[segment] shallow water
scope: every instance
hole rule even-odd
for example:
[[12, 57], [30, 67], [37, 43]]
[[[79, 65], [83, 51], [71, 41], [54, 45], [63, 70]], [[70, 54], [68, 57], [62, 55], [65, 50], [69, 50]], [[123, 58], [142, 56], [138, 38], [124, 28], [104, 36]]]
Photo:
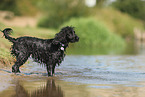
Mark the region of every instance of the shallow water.
[[21, 68], [21, 73], [16, 75], [11, 73], [9, 68], [0, 69], [0, 74], [1, 72], [0, 79], [1, 77], [0, 82], [3, 82], [0, 87], [5, 89], [4, 90], [0, 92], [0, 97], [144, 97], [145, 93], [145, 57], [144, 55], [132, 56], [122, 55], [124, 56], [115, 56], [107, 55], [103, 56], [97, 55], [99, 56], [94, 56], [69, 55], [70, 56], [66, 56], [64, 61], [60, 66], [56, 68], [56, 72], [54, 77], [47, 77], [46, 68], [30, 60], [28, 64], [26, 64], [22, 67]]
[[64, 71], [64, 77], [63, 79], [67, 81], [78, 82], [88, 84], [128, 84], [132, 84], [132, 82], [134, 82], [144, 80], [145, 76], [145, 57], [143, 56], [68, 56], [62, 66], [61, 66], [57, 69], [60, 69], [63, 74]]

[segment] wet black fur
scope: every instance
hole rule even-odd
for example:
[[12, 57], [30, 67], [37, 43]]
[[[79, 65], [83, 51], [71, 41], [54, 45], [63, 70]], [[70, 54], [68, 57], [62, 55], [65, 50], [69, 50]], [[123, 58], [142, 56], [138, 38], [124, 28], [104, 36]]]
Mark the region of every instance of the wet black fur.
[[16, 73], [20, 72], [19, 67], [23, 65], [26, 62], [30, 55], [31, 55], [33, 59], [37, 62], [45, 64], [47, 68], [48, 76], [53, 76], [55, 70], [55, 66], [60, 64], [63, 60], [65, 56], [65, 51], [68, 46], [68, 45], [71, 41], [71, 43], [77, 42], [79, 41], [79, 37], [75, 34], [74, 28], [72, 27], [67, 26], [67, 27], [62, 28], [60, 32], [56, 34], [56, 36], [52, 39], [43, 39], [32, 37], [22, 37], [16, 38], [16, 39], [9, 36], [9, 35], [12, 30], [11, 28], [7, 28], [2, 31], [4, 34], [5, 38], [9, 40], [9, 41], [13, 43], [11, 50], [11, 52], [15, 57], [16, 55], [16, 61], [14, 65], [12, 67], [12, 72]]

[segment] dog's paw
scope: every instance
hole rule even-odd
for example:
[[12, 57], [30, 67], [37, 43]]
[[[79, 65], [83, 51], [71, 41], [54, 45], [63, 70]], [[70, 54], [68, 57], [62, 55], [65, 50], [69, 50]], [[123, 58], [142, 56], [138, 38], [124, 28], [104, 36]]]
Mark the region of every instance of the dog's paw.
[[15, 73], [20, 73], [19, 67], [15, 65], [13, 65], [12, 68], [12, 72]]

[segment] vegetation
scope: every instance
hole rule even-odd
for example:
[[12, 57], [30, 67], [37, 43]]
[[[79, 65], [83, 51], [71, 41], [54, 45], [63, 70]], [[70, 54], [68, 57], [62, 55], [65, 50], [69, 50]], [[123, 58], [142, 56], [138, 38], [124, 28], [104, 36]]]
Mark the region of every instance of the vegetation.
[[36, 2], [36, 0], [1, 0], [0, 3], [1, 1], [0, 6], [0, 10], [3, 10], [10, 11], [14, 12], [15, 15], [36, 15], [37, 11]]
[[[8, 49], [2, 48], [0, 48], [0, 64], [2, 64], [6, 66], [8, 66], [12, 64], [14, 59], [13, 58], [10, 54]], [[0, 65], [1, 68], [3, 66], [1, 65]]]
[[94, 17], [104, 23], [109, 29], [110, 30], [115, 33], [124, 38], [125, 39], [134, 39], [134, 29], [137, 28], [141, 30], [144, 30], [144, 22], [138, 19], [136, 19], [127, 14], [126, 14], [114, 9], [115, 8], [102, 8], [100, 9], [95, 9], [96, 13], [95, 11], [96, 15], [95, 13]]
[[42, 17], [38, 23], [38, 27], [54, 28], [58, 28], [62, 23], [68, 20], [73, 17], [78, 17], [87, 16], [89, 15], [89, 11], [87, 10], [89, 10], [85, 5], [83, 0], [74, 0], [76, 1], [72, 0], [42, 0], [41, 5], [40, 3], [40, 7], [43, 11], [45, 15], [46, 16]]
[[113, 3], [113, 6], [122, 12], [127, 13], [136, 18], [137, 18], [141, 19], [145, 21], [145, 1], [143, 0], [115, 0], [117, 1]]
[[118, 35], [117, 35], [114, 33], [108, 30], [108, 28], [103, 24], [99, 21], [93, 18], [74, 18], [70, 19], [70, 21], [64, 23], [62, 26], [66, 26], [69, 25], [76, 27], [76, 29], [75, 27], [76, 32], [80, 38], [80, 40], [78, 44], [74, 44], [78, 46], [77, 47], [85, 48], [87, 47], [91, 48], [98, 47], [96, 48], [101, 48], [108, 47], [106, 48], [113, 47], [124, 47], [125, 45], [125, 41]]

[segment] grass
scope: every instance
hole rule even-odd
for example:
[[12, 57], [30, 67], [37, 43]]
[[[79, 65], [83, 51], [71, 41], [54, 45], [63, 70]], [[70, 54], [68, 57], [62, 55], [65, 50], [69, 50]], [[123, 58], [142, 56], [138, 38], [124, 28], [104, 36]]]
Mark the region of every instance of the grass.
[[[4, 48], [0, 48], [0, 63], [1, 67], [0, 65], [1, 68], [3, 64], [5, 66], [10, 66], [13, 62], [14, 58], [10, 55], [9, 50]], [[2, 64], [2, 65], [1, 66], [1, 64]]]

